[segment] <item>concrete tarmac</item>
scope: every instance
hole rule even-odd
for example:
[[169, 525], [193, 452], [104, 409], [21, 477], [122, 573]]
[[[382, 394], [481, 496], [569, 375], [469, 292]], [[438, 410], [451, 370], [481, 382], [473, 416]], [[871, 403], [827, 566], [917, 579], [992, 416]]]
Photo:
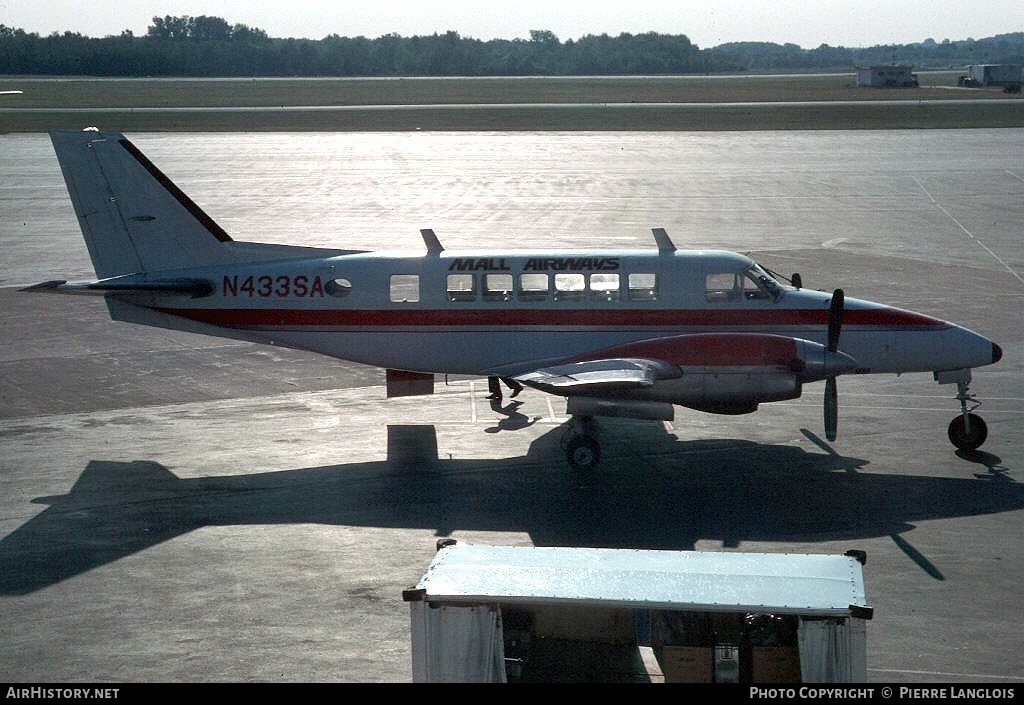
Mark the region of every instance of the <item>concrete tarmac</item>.
[[[533, 390], [492, 405], [483, 378], [438, 379], [434, 396], [385, 399], [382, 371], [293, 351], [109, 322], [101, 299], [0, 291], [0, 662], [0, 681], [8, 683], [308, 682], [379, 683], [411, 681], [409, 614], [401, 595], [426, 569], [440, 537], [493, 544], [761, 552], [837, 553], [866, 550], [865, 583], [875, 616], [868, 624], [868, 678], [874, 683], [961, 683], [1024, 689], [1024, 618], [1018, 604], [1024, 563], [1024, 377], [1020, 228], [1024, 218], [1024, 173], [1009, 174], [997, 159], [972, 166], [1000, 184], [1009, 212], [948, 195], [971, 180], [950, 167], [942, 193], [923, 184], [909, 215], [890, 211], [900, 245], [863, 241], [846, 247], [798, 242], [802, 213], [773, 215], [752, 255], [775, 269], [813, 274], [814, 286], [843, 285], [848, 296], [892, 302], [969, 326], [1003, 345], [1003, 361], [975, 372], [974, 385], [990, 435], [981, 451], [960, 454], [946, 439], [946, 426], [958, 410], [954, 388], [936, 385], [928, 375], [839, 379], [839, 439], [828, 444], [822, 429], [822, 384], [806, 386], [803, 399], [764, 405], [753, 415], [726, 418], [679, 409], [672, 423], [597, 419], [604, 459], [586, 479], [568, 470], [561, 448], [565, 403]], [[866, 163], [850, 167], [859, 184], [887, 178]], [[4, 255], [23, 269], [32, 255], [14, 242]], [[734, 196], [759, 185], [749, 179], [730, 187]], [[633, 229], [643, 247], [646, 225]]]

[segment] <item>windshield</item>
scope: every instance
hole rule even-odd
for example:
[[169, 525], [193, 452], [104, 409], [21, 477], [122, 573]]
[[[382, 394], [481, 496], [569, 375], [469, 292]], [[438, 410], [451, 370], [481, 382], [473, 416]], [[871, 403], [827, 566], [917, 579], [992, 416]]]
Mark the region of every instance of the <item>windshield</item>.
[[[756, 291], [759, 291], [766, 297], [776, 300], [780, 298], [783, 292], [783, 287], [764, 269], [759, 264], [754, 264], [747, 268], [744, 273], [745, 277], [744, 288], [752, 294]], [[755, 296], [748, 296], [748, 298], [754, 298]]]

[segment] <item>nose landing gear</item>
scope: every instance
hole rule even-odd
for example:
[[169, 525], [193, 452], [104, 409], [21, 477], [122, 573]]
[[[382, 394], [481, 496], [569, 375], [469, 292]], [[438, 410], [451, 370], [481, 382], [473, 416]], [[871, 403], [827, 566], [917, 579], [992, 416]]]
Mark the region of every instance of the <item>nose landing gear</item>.
[[956, 397], [961, 404], [961, 414], [952, 420], [948, 428], [948, 435], [950, 440], [959, 450], [967, 452], [974, 451], [982, 445], [987, 437], [987, 427], [982, 418], [972, 411], [982, 404], [972, 395], [968, 393], [968, 381], [957, 381], [958, 393]]

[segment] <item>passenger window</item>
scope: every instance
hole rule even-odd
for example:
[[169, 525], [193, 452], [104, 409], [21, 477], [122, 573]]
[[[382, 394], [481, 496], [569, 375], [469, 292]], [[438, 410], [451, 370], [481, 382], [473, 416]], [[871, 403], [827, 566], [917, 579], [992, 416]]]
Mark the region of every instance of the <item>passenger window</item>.
[[411, 274], [393, 274], [390, 279], [390, 298], [391, 302], [407, 303], [418, 302], [420, 299], [419, 282], [419, 275]]
[[554, 300], [558, 301], [563, 300], [582, 300], [585, 290], [586, 283], [583, 273], [556, 273], [554, 279], [555, 291]]
[[589, 284], [590, 282], [591, 299], [601, 301], [616, 301], [620, 299], [620, 279], [618, 273], [595, 273], [590, 275]]
[[737, 300], [740, 295], [736, 275], [731, 272], [726, 273], [710, 273], [706, 275], [706, 299], [709, 301], [728, 301]]
[[519, 278], [519, 299], [529, 301], [545, 300], [548, 296], [549, 278], [547, 273], [522, 273]]
[[657, 275], [653, 273], [631, 273], [628, 277], [628, 282], [629, 298], [632, 300], [654, 300], [658, 298], [658, 288]]
[[449, 301], [470, 301], [474, 300], [476, 296], [475, 285], [475, 277], [471, 274], [447, 274], [446, 289]]
[[510, 274], [504, 274], [490, 273], [485, 275], [484, 292], [484, 299], [490, 301], [507, 301], [511, 299], [513, 284], [513, 276]]

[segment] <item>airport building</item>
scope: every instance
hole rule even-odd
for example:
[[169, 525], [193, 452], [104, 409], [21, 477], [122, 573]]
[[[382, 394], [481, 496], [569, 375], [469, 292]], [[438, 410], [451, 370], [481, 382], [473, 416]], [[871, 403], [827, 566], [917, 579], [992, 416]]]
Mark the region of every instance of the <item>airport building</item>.
[[918, 87], [917, 75], [913, 73], [910, 65], [893, 65], [878, 65], [867, 67], [856, 67], [857, 87]]

